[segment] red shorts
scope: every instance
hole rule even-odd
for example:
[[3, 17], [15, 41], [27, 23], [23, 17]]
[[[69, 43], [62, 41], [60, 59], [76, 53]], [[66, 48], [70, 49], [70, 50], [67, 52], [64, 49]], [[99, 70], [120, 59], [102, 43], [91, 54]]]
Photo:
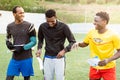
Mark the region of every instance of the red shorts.
[[90, 71], [89, 76], [90, 80], [101, 80], [99, 79], [103, 78], [103, 80], [116, 80], [116, 68], [114, 67], [115, 68], [105, 69], [101, 69], [103, 70], [96, 69], [92, 67], [90, 67]]

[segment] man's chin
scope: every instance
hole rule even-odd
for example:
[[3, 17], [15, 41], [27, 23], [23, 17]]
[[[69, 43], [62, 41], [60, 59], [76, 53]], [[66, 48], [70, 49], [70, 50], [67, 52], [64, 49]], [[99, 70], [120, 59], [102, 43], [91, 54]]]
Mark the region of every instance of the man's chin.
[[95, 29], [98, 30], [97, 26], [95, 26]]
[[22, 23], [23, 21], [23, 19], [19, 20], [18, 19], [18, 23]]
[[53, 25], [49, 25], [51, 27], [55, 27]]

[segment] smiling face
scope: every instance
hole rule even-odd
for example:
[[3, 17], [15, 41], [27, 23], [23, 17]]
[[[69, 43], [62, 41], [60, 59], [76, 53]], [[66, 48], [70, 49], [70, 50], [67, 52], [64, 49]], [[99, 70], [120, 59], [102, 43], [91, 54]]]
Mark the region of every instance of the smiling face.
[[49, 18], [47, 17], [46, 16], [46, 20], [50, 27], [54, 27], [56, 24], [56, 17], [54, 16]]
[[96, 14], [94, 18], [94, 23], [93, 24], [95, 25], [95, 29], [98, 30], [99, 33], [103, 33], [107, 30], [106, 25], [108, 24], [110, 17], [109, 19], [109, 14], [106, 12], [101, 11], [97, 13]]
[[106, 20], [105, 20], [99, 16], [95, 16], [94, 19], [94, 23], [93, 24], [95, 25], [95, 29], [98, 30], [104, 29], [107, 23]]
[[47, 24], [48, 23], [50, 27], [54, 27], [56, 25], [57, 19], [55, 10], [51, 9], [50, 9], [45, 12], [46, 20]]
[[17, 7], [16, 9], [16, 13], [13, 13], [15, 20], [16, 23], [21, 23], [23, 21], [24, 17], [24, 9], [21, 7]]

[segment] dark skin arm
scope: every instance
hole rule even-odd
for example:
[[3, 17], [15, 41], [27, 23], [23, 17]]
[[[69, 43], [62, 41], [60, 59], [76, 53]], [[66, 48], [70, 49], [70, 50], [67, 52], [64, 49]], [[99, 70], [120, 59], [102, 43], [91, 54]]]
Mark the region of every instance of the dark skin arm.
[[65, 54], [66, 53], [64, 49], [60, 51], [56, 57], [58, 58], [62, 58]]
[[80, 47], [87, 47], [89, 45], [86, 43], [82, 42], [77, 45]]
[[110, 62], [119, 58], [120, 58], [120, 49], [117, 49], [117, 52], [114, 54], [115, 55], [110, 58], [103, 60], [98, 63], [99, 66], [104, 66]]
[[75, 49], [79, 47], [83, 47], [81, 48], [85, 47], [89, 46], [87, 45], [90, 45], [84, 42], [76, 42], [78, 43], [74, 43], [71, 49]]
[[[85, 47], [89, 45], [83, 42], [81, 43], [74, 43], [72, 47], [73, 49], [79, 47]], [[57, 58], [60, 58], [65, 55], [65, 50], [64, 49], [58, 53]]]

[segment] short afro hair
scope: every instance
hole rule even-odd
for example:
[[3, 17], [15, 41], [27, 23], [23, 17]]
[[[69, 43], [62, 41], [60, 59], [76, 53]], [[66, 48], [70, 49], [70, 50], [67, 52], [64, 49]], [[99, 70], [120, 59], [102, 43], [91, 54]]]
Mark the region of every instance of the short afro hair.
[[48, 18], [50, 18], [54, 16], [56, 17], [56, 13], [55, 10], [51, 9], [50, 9], [45, 12], [45, 16]]
[[107, 25], [108, 24], [110, 17], [109, 19], [109, 14], [106, 12], [101, 11], [101, 12], [96, 13], [96, 16], [99, 16], [103, 19], [107, 21]]

